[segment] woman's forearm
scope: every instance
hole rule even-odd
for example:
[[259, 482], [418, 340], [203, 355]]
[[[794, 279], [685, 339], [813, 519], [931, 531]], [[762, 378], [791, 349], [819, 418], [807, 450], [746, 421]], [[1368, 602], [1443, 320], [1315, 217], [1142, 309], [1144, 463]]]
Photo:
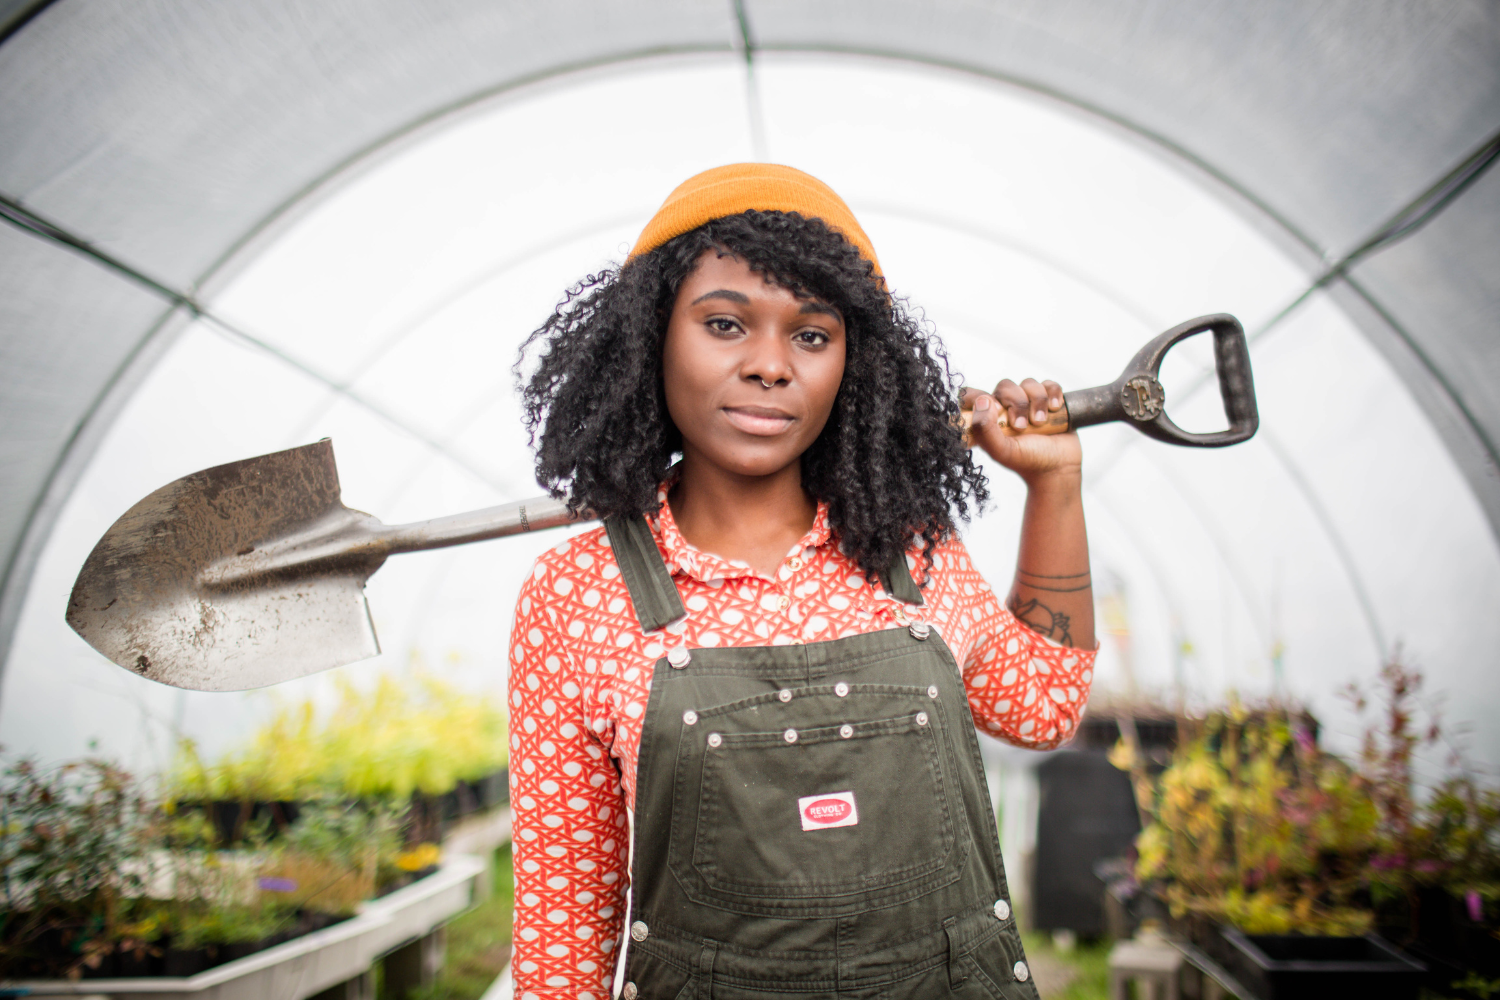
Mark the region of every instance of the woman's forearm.
[[1006, 603], [1014, 615], [1038, 633], [1064, 645], [1091, 650], [1095, 647], [1093, 598], [1088, 548], [1081, 496], [1081, 476], [1077, 468], [1065, 468], [1030, 477], [1022, 526], [1016, 576]]

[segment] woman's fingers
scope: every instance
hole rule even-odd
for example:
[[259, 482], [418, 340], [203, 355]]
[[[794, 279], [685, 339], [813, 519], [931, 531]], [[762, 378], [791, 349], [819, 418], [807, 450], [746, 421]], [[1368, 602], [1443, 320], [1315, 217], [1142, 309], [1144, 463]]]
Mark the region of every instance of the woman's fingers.
[[1020, 387], [1026, 395], [1026, 415], [1031, 422], [1037, 425], [1047, 424], [1048, 418], [1048, 392], [1040, 382], [1030, 377], [1021, 382]]
[[1004, 426], [1010, 422], [999, 404], [995, 402], [995, 398], [981, 388], [970, 387], [966, 385], [960, 398], [960, 406], [971, 411], [971, 419], [968, 426], [977, 431], [983, 427]]
[[1019, 431], [1029, 426], [1031, 422], [1031, 410], [1029, 396], [1024, 388], [1010, 379], [1004, 379], [996, 387], [994, 395], [1006, 412], [1010, 425]]
[[1051, 380], [1039, 381], [1028, 377], [1019, 383], [1009, 379], [1002, 380], [991, 395], [969, 386], [963, 389], [961, 399], [963, 408], [971, 412], [970, 427], [977, 431], [986, 427], [1014, 428], [1013, 434], [1053, 422], [1054, 416], [1064, 405], [1062, 387], [1056, 382]]

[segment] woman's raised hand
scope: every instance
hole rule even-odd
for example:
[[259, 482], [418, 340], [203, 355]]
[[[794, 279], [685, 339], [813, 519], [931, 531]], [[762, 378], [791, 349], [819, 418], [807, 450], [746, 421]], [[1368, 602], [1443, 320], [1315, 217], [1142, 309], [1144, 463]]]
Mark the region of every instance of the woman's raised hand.
[[1028, 378], [1017, 383], [1007, 378], [998, 383], [993, 393], [965, 387], [961, 402], [963, 409], [973, 413], [968, 433], [972, 444], [980, 447], [998, 462], [1029, 481], [1036, 477], [1060, 472], [1077, 475], [1081, 467], [1081, 448], [1076, 433], [1067, 431], [1067, 413], [1063, 403], [1063, 391], [1059, 383]]

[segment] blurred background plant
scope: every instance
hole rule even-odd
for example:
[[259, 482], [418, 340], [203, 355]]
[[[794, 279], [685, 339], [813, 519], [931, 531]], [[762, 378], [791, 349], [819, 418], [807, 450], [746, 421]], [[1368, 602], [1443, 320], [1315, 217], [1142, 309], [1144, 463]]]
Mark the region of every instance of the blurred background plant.
[[406, 681], [387, 674], [366, 691], [341, 678], [337, 703], [325, 714], [311, 700], [283, 707], [238, 751], [231, 751], [212, 764], [204, 763], [192, 741], [184, 741], [169, 781], [169, 793], [178, 800], [283, 802], [334, 795], [365, 799], [406, 799], [417, 793], [436, 796], [450, 791], [461, 781], [475, 781], [504, 767], [508, 758], [504, 708], [492, 699], [478, 698], [430, 675], [420, 674]]
[[4, 906], [0, 916], [0, 968], [31, 968], [48, 955], [63, 974], [77, 976], [117, 949], [140, 951], [159, 934], [159, 917], [142, 895], [153, 874], [156, 809], [129, 774], [101, 759], [86, 759], [48, 770], [25, 758], [5, 767], [0, 795], [0, 879], [4, 892]]
[[[1237, 704], [1204, 720], [1199, 731], [1182, 741], [1144, 808], [1149, 820], [1138, 839], [1137, 879], [1154, 887], [1176, 917], [1197, 916], [1255, 933], [1359, 934], [1370, 928], [1372, 915], [1358, 904], [1364, 861], [1374, 848], [1378, 816], [1359, 776], [1340, 760], [1318, 749], [1300, 714], [1277, 705], [1251, 710]], [[1130, 764], [1118, 747], [1112, 758], [1118, 767]]]
[[0, 978], [147, 974], [188, 975], [354, 915], [363, 902], [434, 870], [440, 861], [441, 812], [432, 804], [477, 778], [503, 789], [496, 773], [507, 759], [503, 708], [424, 675], [405, 682], [387, 675], [367, 692], [343, 683], [332, 711], [321, 715], [310, 701], [283, 708], [240, 749], [206, 765], [189, 743], [182, 746], [177, 767], [157, 792], [105, 760], [89, 759], [50, 769], [24, 758], [4, 770], [0, 818], [0, 862], [4, 895], [0, 923]]
[[1182, 736], [1167, 768], [1151, 779], [1124, 739], [1110, 752], [1113, 764], [1133, 774], [1146, 822], [1137, 842], [1136, 878], [1166, 903], [1174, 919], [1199, 918], [1254, 934], [1358, 935], [1376, 928], [1403, 946], [1432, 936], [1441, 921], [1453, 922], [1445, 907], [1494, 938], [1496, 903], [1500, 898], [1500, 791], [1464, 763], [1461, 752], [1452, 747], [1445, 773], [1424, 793], [1413, 771], [1419, 753], [1446, 743], [1437, 713], [1420, 705], [1421, 673], [1395, 658], [1384, 666], [1373, 694], [1351, 686], [1346, 693], [1362, 715], [1375, 705], [1379, 714], [1367, 724], [1358, 761], [1351, 764], [1318, 747], [1316, 723], [1301, 708], [1273, 702], [1251, 708], [1236, 703], [1199, 721], [1182, 720]]

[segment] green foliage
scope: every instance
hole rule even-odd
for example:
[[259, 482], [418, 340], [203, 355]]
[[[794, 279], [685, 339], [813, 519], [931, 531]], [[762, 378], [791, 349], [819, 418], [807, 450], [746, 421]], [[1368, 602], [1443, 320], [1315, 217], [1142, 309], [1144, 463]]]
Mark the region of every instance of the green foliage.
[[1157, 780], [1155, 794], [1147, 809], [1152, 820], [1139, 837], [1137, 878], [1155, 885], [1177, 918], [1190, 914], [1235, 925], [1250, 933], [1358, 934], [1368, 929], [1373, 915], [1358, 905], [1365, 859], [1374, 847], [1378, 817], [1362, 780], [1339, 760], [1318, 750], [1296, 715], [1276, 706], [1251, 713], [1237, 706], [1207, 719], [1201, 730], [1180, 745], [1169, 768]]
[[295, 912], [292, 907], [272, 902], [239, 903], [222, 901], [188, 900], [171, 907], [169, 916], [173, 947], [184, 950], [193, 950], [209, 946], [259, 942], [289, 929], [295, 923]]
[[190, 742], [183, 744], [170, 784], [176, 797], [185, 800], [287, 801], [335, 795], [359, 798], [408, 798], [414, 791], [433, 796], [451, 791], [460, 780], [473, 780], [503, 767], [508, 757], [504, 709], [491, 699], [478, 698], [432, 677], [420, 676], [407, 684], [387, 674], [369, 692], [341, 679], [338, 705], [321, 717], [312, 701], [284, 707], [241, 748], [210, 765], [203, 762]]
[[75, 977], [95, 966], [121, 942], [135, 948], [159, 934], [159, 922], [141, 897], [154, 869], [152, 852], [158, 817], [152, 803], [139, 792], [131, 775], [103, 760], [89, 759], [47, 771], [28, 758], [10, 764], [4, 771], [0, 800], [0, 879], [4, 892], [4, 913], [0, 915], [0, 977], [6, 969], [34, 968], [49, 961], [49, 952], [62, 951], [52, 962], [52, 971]]
[[[1136, 782], [1150, 820], [1137, 841], [1137, 878], [1152, 884], [1176, 916], [1194, 915], [1232, 924], [1249, 933], [1360, 934], [1372, 927], [1376, 907], [1390, 901], [1413, 901], [1420, 888], [1439, 885], [1458, 897], [1500, 899], [1500, 789], [1485, 786], [1464, 767], [1446, 777], [1423, 803], [1416, 791], [1412, 765], [1417, 750], [1441, 741], [1441, 728], [1432, 717], [1419, 726], [1421, 674], [1397, 661], [1386, 664], [1379, 675], [1381, 714], [1366, 730], [1357, 770], [1317, 747], [1301, 713], [1274, 705], [1251, 711], [1237, 705], [1211, 716], [1181, 741], [1170, 766], [1154, 781]], [[1123, 743], [1110, 758], [1123, 769], [1142, 774]], [[1351, 687], [1348, 693], [1361, 713], [1369, 706], [1362, 690]]]
[[304, 909], [341, 916], [352, 915], [363, 900], [371, 896], [377, 885], [401, 874], [399, 862], [402, 852], [402, 811], [390, 805], [377, 802], [368, 804], [331, 800], [319, 800], [304, 804], [298, 819], [275, 845], [275, 850], [262, 868], [262, 875], [296, 884], [294, 888], [278, 890]]
[[84, 760], [48, 770], [24, 759], [4, 770], [0, 794], [0, 881], [5, 893], [0, 918], [0, 978], [78, 976], [115, 953], [158, 954], [164, 946], [183, 950], [265, 941], [312, 919], [308, 914], [351, 916], [374, 892], [380, 876], [406, 876], [412, 857], [426, 865], [437, 861], [435, 844], [402, 852], [403, 807], [386, 802], [320, 798], [302, 804], [297, 821], [273, 841], [265, 824], [253, 825], [241, 849], [223, 850], [212, 823], [202, 812], [158, 804], [130, 775], [102, 760]]
[[[1472, 893], [1491, 900], [1500, 898], [1500, 789], [1484, 786], [1455, 749], [1449, 759], [1454, 771], [1440, 780], [1425, 803], [1418, 801], [1412, 765], [1417, 750], [1444, 743], [1440, 722], [1430, 713], [1423, 713], [1417, 702], [1423, 682], [1421, 674], [1395, 660], [1383, 667], [1380, 677], [1380, 715], [1366, 728], [1361, 749], [1361, 767], [1381, 819], [1378, 850], [1370, 858], [1369, 877], [1375, 900], [1411, 898], [1421, 886], [1440, 885], [1458, 897]], [[1369, 706], [1364, 691], [1351, 684], [1346, 693], [1361, 713]]]

